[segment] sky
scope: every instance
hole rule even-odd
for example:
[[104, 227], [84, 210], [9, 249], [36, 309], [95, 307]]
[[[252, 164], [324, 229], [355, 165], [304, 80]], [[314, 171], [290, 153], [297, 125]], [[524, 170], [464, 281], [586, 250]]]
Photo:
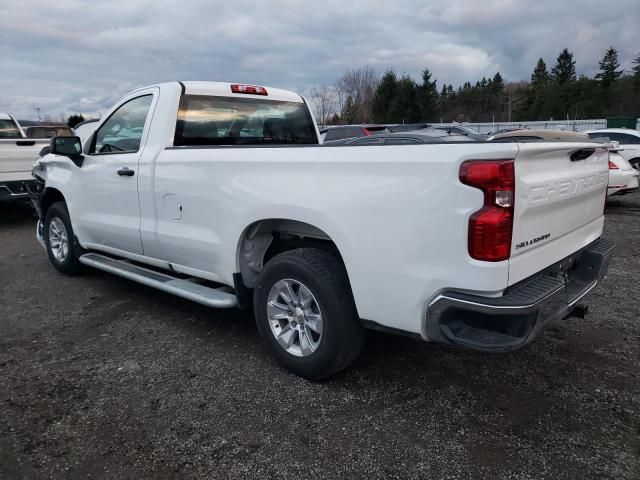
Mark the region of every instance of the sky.
[[37, 119], [37, 107], [41, 116], [80, 113], [90, 117], [104, 114], [122, 96], [136, 87], [165, 81], [182, 80], [234, 81], [291, 89], [304, 94], [315, 85], [330, 84], [351, 68], [369, 65], [381, 73], [390, 68], [418, 79], [423, 68], [430, 68], [440, 87], [444, 81], [455, 86], [500, 72], [507, 81], [528, 80], [539, 56], [551, 67], [562, 48], [567, 47], [574, 53], [578, 72], [593, 76], [606, 49], [612, 45], [619, 51], [622, 67], [630, 71], [632, 59], [640, 54], [640, 0], [572, 0], [402, 0], [394, 1], [200, 0], [0, 0], [0, 112], [12, 113], [23, 119]]

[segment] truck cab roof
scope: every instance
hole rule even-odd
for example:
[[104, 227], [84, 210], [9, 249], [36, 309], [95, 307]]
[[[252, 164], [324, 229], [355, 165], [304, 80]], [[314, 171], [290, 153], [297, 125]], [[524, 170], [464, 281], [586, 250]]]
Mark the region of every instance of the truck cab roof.
[[[258, 98], [270, 100], [304, 103], [304, 99], [296, 93], [291, 91], [265, 86], [235, 82], [199, 81], [177, 81], [147, 86], [143, 88], [154, 87], [165, 88], [170, 85], [173, 89], [177, 85], [183, 89], [183, 94], [194, 95], [218, 96], [235, 97], [240, 96], [248, 98]], [[233, 85], [257, 87], [266, 90], [266, 94], [235, 93], [231, 90]]]

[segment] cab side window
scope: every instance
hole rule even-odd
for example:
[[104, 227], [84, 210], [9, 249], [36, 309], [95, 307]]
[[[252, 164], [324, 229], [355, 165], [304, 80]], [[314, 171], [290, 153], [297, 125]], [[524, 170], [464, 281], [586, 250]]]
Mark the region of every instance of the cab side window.
[[616, 133], [612, 133], [608, 135], [612, 141], [618, 141], [621, 145], [623, 144], [627, 145], [632, 144], [640, 144], [640, 137], [636, 137], [630, 134]]
[[118, 108], [109, 118], [97, 131], [95, 135], [90, 153], [96, 154], [115, 153], [133, 153], [138, 151], [140, 146], [146, 120], [153, 97], [152, 95], [145, 95], [130, 100]]

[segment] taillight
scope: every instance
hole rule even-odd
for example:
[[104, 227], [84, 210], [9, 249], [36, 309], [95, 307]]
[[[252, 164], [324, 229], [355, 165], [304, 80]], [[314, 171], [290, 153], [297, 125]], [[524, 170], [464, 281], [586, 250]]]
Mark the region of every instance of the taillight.
[[368, 129], [364, 128], [363, 127], [363, 131], [366, 137], [367, 136], [371, 136], [372, 134]]
[[232, 93], [252, 94], [257, 95], [261, 95], [268, 96], [267, 90], [263, 87], [251, 85], [232, 84], [231, 89]]
[[471, 257], [478, 260], [495, 262], [509, 259], [510, 255], [513, 226], [515, 186], [514, 160], [465, 161], [461, 166], [459, 174], [460, 181], [465, 184], [482, 190], [484, 194], [484, 206], [470, 217], [468, 236], [468, 250]]
[[618, 169], [620, 168], [614, 163], [610, 160], [609, 159], [608, 166], [609, 170], [613, 170]]

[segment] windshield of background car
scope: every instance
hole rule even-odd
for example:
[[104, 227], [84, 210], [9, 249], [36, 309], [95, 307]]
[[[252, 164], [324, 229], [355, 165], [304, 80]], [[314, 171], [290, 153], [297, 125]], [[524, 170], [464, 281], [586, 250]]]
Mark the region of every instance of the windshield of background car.
[[0, 138], [22, 138], [19, 130], [13, 121], [9, 119], [0, 119]]
[[52, 138], [56, 136], [72, 136], [73, 134], [70, 128], [64, 127], [33, 127], [28, 130], [27, 135], [28, 138]]
[[318, 144], [314, 123], [305, 104], [300, 102], [292, 102], [263, 99], [194, 95], [182, 95], [179, 109], [173, 146], [240, 145]]
[[366, 135], [362, 127], [335, 127], [328, 130], [324, 139], [326, 141], [340, 140], [350, 138], [357, 137], [361, 137]]

